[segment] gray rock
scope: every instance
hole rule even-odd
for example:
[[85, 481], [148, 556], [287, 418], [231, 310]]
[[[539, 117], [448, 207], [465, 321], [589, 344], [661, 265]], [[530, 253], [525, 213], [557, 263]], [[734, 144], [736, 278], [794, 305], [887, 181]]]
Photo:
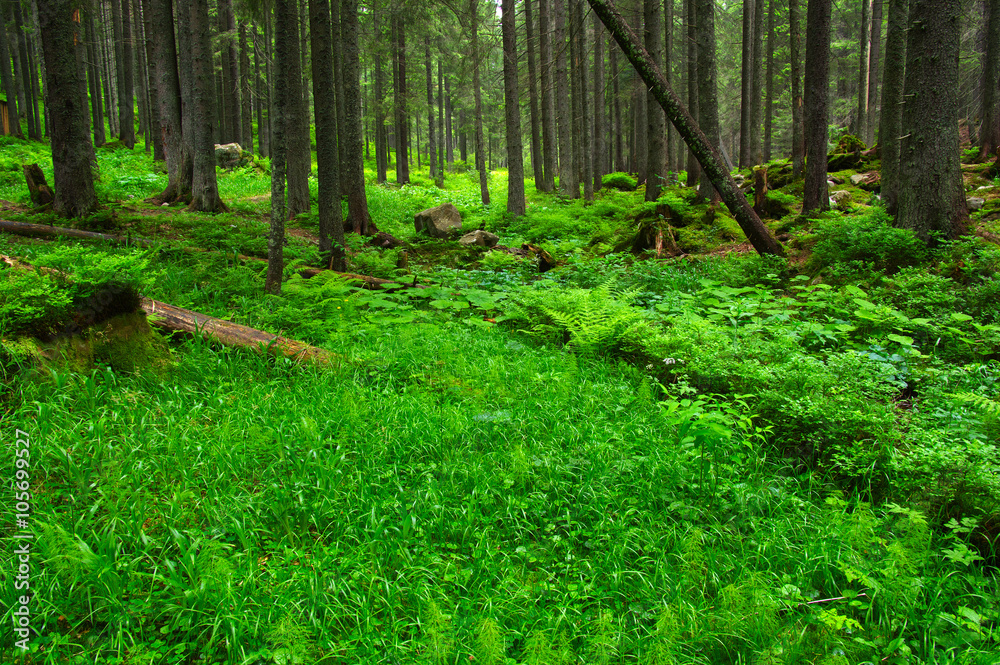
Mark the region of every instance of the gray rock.
[[446, 203], [417, 213], [414, 218], [415, 229], [418, 234], [423, 231], [436, 238], [446, 238], [454, 232], [460, 231], [462, 222], [460, 214], [455, 206], [450, 203]]
[[830, 193], [830, 197], [831, 205], [837, 208], [843, 209], [851, 203], [852, 197], [850, 192], [846, 190], [839, 190]]
[[967, 204], [969, 211], [976, 211], [980, 210], [984, 206], [985, 202], [984, 198], [977, 197], [967, 197]]
[[238, 143], [232, 143], [228, 144], [215, 144], [215, 150], [216, 162], [219, 167], [225, 169], [232, 169], [236, 167], [241, 166], [249, 162], [251, 158], [251, 154], [244, 151]]
[[459, 240], [460, 244], [466, 246], [478, 246], [490, 248], [495, 246], [499, 242], [499, 237], [492, 233], [478, 229], [462, 236]]
[[856, 186], [860, 184], [866, 180], [867, 176], [866, 174], [855, 174], [850, 177], [851, 184]]

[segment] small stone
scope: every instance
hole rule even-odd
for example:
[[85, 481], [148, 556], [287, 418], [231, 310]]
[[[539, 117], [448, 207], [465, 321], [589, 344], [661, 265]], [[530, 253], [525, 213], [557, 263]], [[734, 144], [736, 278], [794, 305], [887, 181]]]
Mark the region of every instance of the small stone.
[[839, 190], [831, 193], [830, 196], [831, 206], [841, 209], [846, 207], [851, 203], [852, 197], [850, 192], [846, 190]]
[[866, 174], [853, 174], [850, 178], [852, 185], [856, 186], [860, 184], [865, 181], [867, 177]]
[[492, 233], [478, 229], [462, 236], [459, 240], [459, 243], [464, 246], [469, 246], [494, 247], [499, 240], [498, 236]]
[[418, 233], [424, 231], [433, 237], [440, 238], [447, 238], [450, 234], [461, 230], [461, 217], [456, 207], [449, 202], [441, 205], [421, 211], [414, 216], [415, 231]]
[[967, 200], [967, 204], [970, 211], [976, 211], [981, 210], [985, 203], [985, 201], [983, 198], [977, 197], [968, 197]]
[[165, 202], [161, 204], [161, 207], [168, 207], [169, 205], [169, 203], [167, 202]]

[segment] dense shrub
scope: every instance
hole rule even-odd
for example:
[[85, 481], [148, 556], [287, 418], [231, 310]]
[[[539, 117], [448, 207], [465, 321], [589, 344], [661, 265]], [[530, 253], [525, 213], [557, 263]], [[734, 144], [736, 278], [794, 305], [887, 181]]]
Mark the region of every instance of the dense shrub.
[[817, 233], [819, 238], [814, 248], [813, 260], [822, 267], [837, 263], [859, 262], [891, 274], [905, 266], [916, 265], [928, 255], [925, 245], [912, 231], [891, 226], [889, 214], [880, 208], [874, 208], [864, 215], [832, 219], [820, 223]]
[[637, 187], [637, 182], [635, 178], [623, 172], [616, 172], [604, 176], [602, 180], [602, 187], [607, 188], [616, 189], [622, 191], [634, 191]]

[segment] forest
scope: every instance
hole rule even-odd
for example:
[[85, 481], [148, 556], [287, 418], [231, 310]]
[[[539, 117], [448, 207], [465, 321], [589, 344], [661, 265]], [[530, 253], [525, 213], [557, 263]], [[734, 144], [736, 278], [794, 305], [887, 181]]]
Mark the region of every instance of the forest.
[[0, 570], [0, 663], [137, 665], [398, 663], [475, 664], [1000, 664], [1000, 0], [169, 0], [0, 0], [0, 423], [6, 487]]

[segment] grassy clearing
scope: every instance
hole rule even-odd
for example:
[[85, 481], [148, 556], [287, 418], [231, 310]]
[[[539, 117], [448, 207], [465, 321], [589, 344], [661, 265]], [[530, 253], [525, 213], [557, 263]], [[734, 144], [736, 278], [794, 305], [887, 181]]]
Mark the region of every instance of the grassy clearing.
[[[117, 223], [170, 241], [153, 250], [0, 238], [0, 252], [73, 274], [72, 288], [53, 274], [0, 270], [4, 426], [32, 432], [33, 628], [31, 653], [16, 652], [9, 632], [0, 637], [2, 659], [29, 663], [634, 663], [996, 663], [1000, 415], [1000, 251], [973, 238], [928, 251], [891, 227], [879, 209], [858, 202], [852, 214], [796, 222], [791, 260], [734, 255], [654, 262], [608, 251], [661, 213], [637, 192], [605, 190], [591, 207], [530, 192], [526, 219], [504, 220], [499, 174], [492, 174], [494, 204], [483, 210], [474, 173], [450, 174], [443, 192], [418, 173], [411, 186], [369, 186], [369, 204], [378, 227], [406, 240], [425, 290], [361, 291], [329, 272], [305, 281], [293, 272], [315, 256], [309, 241], [290, 237], [288, 278], [280, 297], [262, 295], [263, 265], [237, 255], [262, 255], [267, 176], [249, 169], [219, 177], [234, 212], [213, 217], [124, 205]], [[111, 280], [132, 285], [149, 296], [321, 345], [351, 360], [324, 373], [191, 338], [172, 341], [172, 364], [151, 371], [36, 364], [19, 333], [58, 323], [93, 286]], [[459, 206], [468, 229], [484, 224], [509, 244], [539, 243], [562, 263], [541, 277], [528, 259], [412, 238], [412, 213], [447, 200]], [[689, 224], [673, 229], [688, 247], [716, 248], [732, 231], [677, 187], [660, 201]], [[399, 253], [354, 245], [349, 250], [354, 270], [392, 278]], [[157, 187], [139, 182], [145, 157], [125, 152], [118, 167], [136, 177], [136, 197]], [[4, 608], [13, 608], [17, 594], [3, 585]], [[293, 226], [314, 231], [314, 217], [304, 216]]]

